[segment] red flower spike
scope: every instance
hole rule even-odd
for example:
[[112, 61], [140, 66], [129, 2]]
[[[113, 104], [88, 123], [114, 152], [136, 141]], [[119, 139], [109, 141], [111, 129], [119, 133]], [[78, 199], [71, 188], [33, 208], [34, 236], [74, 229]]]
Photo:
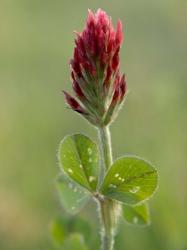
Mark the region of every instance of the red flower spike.
[[81, 32], [76, 32], [75, 46], [73, 58], [70, 62], [71, 66], [71, 75], [74, 94], [79, 98], [80, 105], [75, 99], [65, 92], [66, 101], [72, 109], [82, 114], [85, 112], [87, 113], [87, 119], [96, 126], [103, 126], [104, 117], [108, 116], [106, 120], [111, 121], [112, 112], [115, 112], [125, 96], [126, 90], [126, 82], [124, 76], [121, 76], [119, 72], [120, 60], [120, 49], [123, 39], [122, 24], [119, 19], [117, 23], [116, 30], [114, 28], [110, 17], [102, 10], [99, 8], [95, 14], [90, 10], [88, 10], [88, 14], [84, 30]]

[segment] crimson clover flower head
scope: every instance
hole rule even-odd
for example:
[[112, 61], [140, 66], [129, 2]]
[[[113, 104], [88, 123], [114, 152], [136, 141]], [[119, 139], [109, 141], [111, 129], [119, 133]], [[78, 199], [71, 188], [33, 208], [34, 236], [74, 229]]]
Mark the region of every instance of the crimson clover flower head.
[[95, 126], [103, 126], [108, 124], [114, 120], [123, 101], [126, 93], [126, 84], [125, 75], [121, 75], [119, 67], [120, 65], [120, 59], [119, 54], [123, 39], [122, 26], [121, 21], [118, 19], [116, 30], [114, 28], [110, 17], [105, 12], [100, 9], [99, 8], [95, 14], [90, 10], [88, 11], [88, 15], [85, 27], [82, 32], [76, 32], [75, 47], [73, 57], [70, 62], [71, 70], [71, 75], [73, 91], [76, 97], [73, 97], [64, 91], [67, 104], [75, 111], [82, 115]]

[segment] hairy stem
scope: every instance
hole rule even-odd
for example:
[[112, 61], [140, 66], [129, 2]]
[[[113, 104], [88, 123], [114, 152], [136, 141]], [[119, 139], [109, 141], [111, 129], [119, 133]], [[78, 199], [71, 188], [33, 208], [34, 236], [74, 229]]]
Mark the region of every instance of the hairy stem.
[[101, 232], [102, 238], [102, 250], [113, 250], [114, 240], [114, 236], [113, 219], [113, 210], [109, 207], [113, 204], [110, 204], [111, 201], [107, 200], [104, 200], [100, 202], [101, 221], [102, 228]]
[[113, 161], [112, 150], [111, 142], [111, 138], [110, 131], [108, 126], [100, 128], [99, 129], [99, 137], [101, 145], [100, 150], [101, 150], [101, 154], [103, 161], [103, 166], [105, 171], [110, 167]]
[[[119, 211], [119, 205], [114, 201], [110, 199], [105, 198], [104, 197], [102, 201], [101, 199], [99, 203], [100, 209], [100, 214], [102, 230], [101, 229], [102, 237], [102, 250], [113, 250], [114, 242], [114, 237], [117, 221], [117, 219]], [[102, 168], [103, 174], [105, 174], [112, 164], [113, 160], [112, 153], [111, 139], [109, 127], [100, 127], [99, 130], [100, 148], [102, 160]]]

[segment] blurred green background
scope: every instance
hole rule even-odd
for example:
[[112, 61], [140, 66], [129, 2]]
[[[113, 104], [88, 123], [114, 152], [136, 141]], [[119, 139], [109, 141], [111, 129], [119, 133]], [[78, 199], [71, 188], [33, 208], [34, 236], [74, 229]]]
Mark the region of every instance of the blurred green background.
[[[160, 174], [160, 187], [155, 197], [150, 201], [151, 209], [152, 223], [150, 227], [142, 229], [131, 227], [121, 222], [115, 250], [187, 250], [187, 132], [187, 28], [187, 1], [183, 0], [113, 0], [109, 1], [89, 0], [76, 1], [68, 0], [0, 0], [0, 139], [0, 250], [51, 250], [55, 249], [51, 242], [49, 234], [49, 224], [54, 217], [62, 215], [63, 220], [69, 217], [59, 205], [54, 185], [54, 180], [58, 172], [56, 153], [57, 147], [61, 139], [68, 133], [83, 132], [96, 139], [96, 131], [83, 120], [65, 107], [61, 89], [71, 90], [68, 62], [72, 55], [74, 39], [73, 30], [82, 30], [87, 13], [88, 8], [95, 10], [100, 7], [107, 11], [112, 17], [114, 22], [120, 17], [124, 25], [125, 41], [121, 53], [121, 70], [127, 74], [129, 94], [124, 107], [112, 128], [113, 149], [115, 157], [128, 153], [136, 154], [148, 159], [156, 165]], [[89, 222], [92, 232], [92, 241], [89, 239], [89, 250], [98, 249], [99, 238], [94, 238], [99, 232], [99, 226], [96, 221], [95, 205], [91, 204], [76, 218], [80, 217]]]

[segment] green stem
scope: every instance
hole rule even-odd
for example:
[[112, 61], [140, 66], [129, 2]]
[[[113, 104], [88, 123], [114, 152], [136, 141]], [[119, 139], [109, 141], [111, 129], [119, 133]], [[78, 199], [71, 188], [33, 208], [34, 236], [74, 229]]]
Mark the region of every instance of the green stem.
[[115, 206], [115, 202], [109, 199], [108, 199], [104, 198], [106, 199], [100, 200], [100, 212], [102, 231], [101, 229], [102, 243], [102, 250], [113, 250], [114, 242], [115, 231], [116, 225]]
[[99, 128], [99, 137], [101, 144], [101, 153], [103, 160], [103, 166], [105, 171], [112, 165], [113, 161], [112, 153], [111, 138], [109, 127], [107, 126], [108, 127], [103, 127]]
[[[118, 208], [118, 204], [110, 199], [108, 199], [104, 197], [99, 203], [100, 207], [100, 212], [102, 231], [102, 250], [113, 250], [114, 242], [114, 237], [117, 221], [117, 215], [119, 210]], [[100, 127], [99, 130], [100, 147], [102, 162], [102, 168], [103, 174], [105, 174], [107, 170], [111, 167], [113, 160], [112, 154], [111, 139], [109, 127]]]

